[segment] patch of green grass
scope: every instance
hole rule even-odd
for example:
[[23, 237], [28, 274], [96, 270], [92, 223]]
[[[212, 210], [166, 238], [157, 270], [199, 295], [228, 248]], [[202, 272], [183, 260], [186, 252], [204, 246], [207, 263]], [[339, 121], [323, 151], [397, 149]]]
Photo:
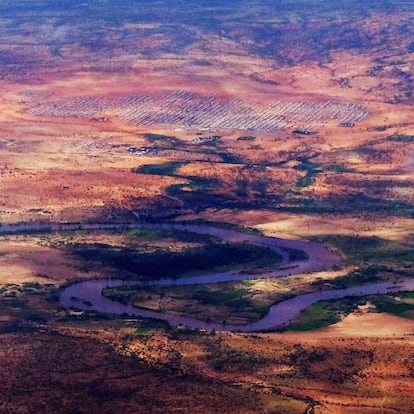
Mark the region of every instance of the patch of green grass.
[[394, 252], [393, 257], [397, 260], [405, 262], [414, 262], [414, 249], [405, 249], [407, 250], [402, 250]]
[[403, 300], [414, 300], [414, 292], [402, 292], [398, 294], [398, 297], [402, 299]]
[[213, 190], [219, 182], [219, 179], [214, 179], [195, 176], [190, 176], [178, 174], [177, 171], [180, 167], [187, 164], [186, 162], [171, 161], [161, 164], [153, 164], [143, 165], [133, 170], [133, 172], [152, 175], [169, 176], [187, 180], [190, 182], [183, 184], [174, 184], [167, 187], [166, 191], [168, 194], [177, 196], [189, 192], [184, 189], [189, 189], [194, 192], [209, 192]]
[[23, 292], [35, 292], [40, 290], [44, 287], [39, 283], [35, 282], [24, 282], [20, 289]]
[[298, 170], [303, 170], [307, 171], [312, 170], [316, 170], [320, 168], [321, 166], [321, 164], [320, 163], [316, 163], [312, 161], [308, 158], [305, 158], [298, 160], [302, 163], [294, 168]]
[[[269, 294], [268, 291], [264, 298], [256, 289], [252, 288], [252, 282], [245, 281], [241, 282], [228, 282], [216, 284], [169, 286], [121, 286], [110, 288], [105, 288], [103, 292], [104, 296], [114, 301], [139, 307], [149, 303], [151, 308], [157, 308], [162, 311], [165, 304], [172, 311], [206, 321], [212, 321], [220, 323], [224, 321], [231, 323], [253, 322], [258, 320], [266, 314], [273, 303], [288, 299], [292, 295], [279, 293], [275, 291]], [[229, 322], [235, 317], [238, 322]]]
[[314, 171], [310, 172], [309, 170], [306, 175], [298, 179], [296, 183], [297, 187], [307, 187], [313, 184], [314, 181], [316, 176], [318, 173]]
[[414, 248], [408, 243], [384, 239], [374, 236], [367, 237], [361, 236], [327, 235], [314, 237], [313, 240], [329, 245], [343, 252], [346, 258], [347, 264], [354, 264], [362, 262], [369, 263], [400, 263], [405, 262], [410, 263], [414, 262]]
[[325, 197], [308, 197], [310, 198], [295, 197], [289, 200], [287, 199], [277, 207], [278, 211], [284, 211], [297, 213], [318, 214], [331, 214], [335, 215], [346, 214], [371, 214], [374, 212], [379, 215], [383, 215], [393, 217], [414, 217], [414, 204], [402, 201], [390, 200], [372, 197], [362, 193], [357, 193], [344, 196], [339, 196], [333, 195]]
[[209, 285], [200, 288], [191, 295], [191, 299], [196, 300], [203, 305], [224, 306], [231, 308], [232, 313], [252, 313], [256, 314], [260, 317], [264, 316], [268, 310], [268, 306], [263, 305], [255, 301], [250, 297], [250, 293], [247, 289], [239, 288], [233, 288], [230, 286], [223, 286], [218, 289]]
[[131, 238], [144, 240], [149, 241], [154, 241], [163, 239], [167, 237], [168, 236], [168, 232], [161, 230], [147, 229], [141, 228], [138, 228], [128, 231], [127, 236]]
[[146, 334], [152, 331], [153, 329], [152, 327], [148, 326], [141, 326], [141, 325], [136, 329], [136, 333], [139, 335]]
[[212, 243], [218, 240], [215, 237], [207, 234], [198, 233], [186, 230], [160, 229], [141, 228], [138, 228], [127, 231], [127, 236], [133, 239], [137, 239], [145, 241], [155, 241], [169, 239], [175, 240], [180, 242], [189, 243]]
[[320, 166], [321, 168], [321, 164], [310, 161], [311, 160], [307, 158], [305, 159], [301, 159], [301, 164], [294, 168], [298, 170], [302, 170], [306, 171], [306, 175], [298, 179], [297, 183], [296, 184], [297, 187], [307, 187], [311, 185], [314, 181], [316, 177], [321, 171]]
[[339, 322], [343, 317], [354, 311], [361, 302], [361, 300], [350, 298], [331, 301], [322, 301], [314, 304], [307, 308], [294, 323], [283, 329], [283, 331], [309, 331], [322, 328]]
[[295, 169], [302, 170], [306, 171], [306, 175], [298, 179], [297, 184], [296, 182], [297, 187], [305, 187], [310, 186], [314, 182], [317, 175], [323, 171], [330, 171], [338, 173], [345, 173], [351, 171], [344, 166], [340, 164], [336, 164], [322, 165], [323, 164], [313, 162], [308, 159], [302, 159], [300, 165], [296, 166]]
[[[389, 279], [390, 275], [394, 270], [383, 265], [372, 265], [367, 267], [361, 268], [352, 272], [345, 276], [341, 276], [334, 279], [329, 280], [329, 285], [338, 288], [346, 288], [351, 286], [360, 285], [367, 283], [371, 283], [380, 281], [385, 279]], [[320, 286], [325, 284], [325, 280], [318, 280], [312, 283], [313, 286]]]
[[370, 298], [370, 301], [375, 305], [376, 311], [391, 314], [396, 316], [403, 317], [410, 319], [414, 319], [414, 304], [404, 300], [410, 299], [414, 299], [414, 292], [406, 292], [404, 293], [400, 293], [396, 295], [377, 295]]
[[36, 290], [41, 288], [43, 286], [40, 283], [36, 282], [24, 282], [23, 285], [24, 288], [33, 289], [35, 289]]
[[344, 317], [355, 311], [361, 305], [371, 302], [375, 307], [374, 312], [387, 313], [404, 318], [414, 319], [414, 303], [409, 303], [408, 300], [414, 300], [414, 292], [404, 292], [393, 295], [375, 295], [358, 298], [347, 298], [331, 301], [322, 301], [314, 304], [307, 308], [295, 322], [282, 330], [287, 331], [308, 331], [322, 328], [338, 322]]
[[226, 222], [218, 221], [212, 221], [200, 218], [199, 219], [188, 221], [183, 222], [183, 224], [205, 225], [222, 228], [226, 229], [233, 230], [243, 233], [259, 236], [264, 236], [263, 232], [255, 228], [248, 227], [238, 224]]
[[146, 334], [150, 333], [151, 331], [158, 330], [170, 331], [171, 327], [168, 322], [160, 320], [152, 319], [146, 319], [142, 321], [141, 321], [136, 329], [136, 333], [139, 335]]

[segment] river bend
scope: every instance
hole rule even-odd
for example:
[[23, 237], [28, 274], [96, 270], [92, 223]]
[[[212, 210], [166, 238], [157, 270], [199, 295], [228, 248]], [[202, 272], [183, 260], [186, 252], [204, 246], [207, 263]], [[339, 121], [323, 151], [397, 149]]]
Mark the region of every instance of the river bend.
[[[101, 291], [106, 287], [131, 286], [177, 286], [216, 283], [254, 279], [273, 278], [315, 272], [329, 269], [340, 261], [340, 255], [321, 245], [307, 241], [291, 240], [248, 234], [229, 229], [206, 225], [190, 224], [140, 224], [136, 223], [120, 224], [69, 224], [32, 224], [4, 225], [0, 227], [0, 234], [29, 233], [78, 230], [97, 230], [145, 228], [187, 231], [214, 236], [229, 242], [242, 242], [270, 248], [282, 256], [282, 262], [266, 273], [258, 275], [250, 274], [237, 270], [219, 272], [184, 278], [168, 278], [151, 281], [129, 281], [117, 279], [100, 279], [77, 282], [63, 289], [60, 296], [60, 305], [81, 310], [92, 310], [104, 313], [164, 320], [174, 326], [183, 326], [196, 329], [241, 332], [252, 332], [275, 329], [289, 324], [304, 310], [312, 304], [320, 301], [344, 298], [349, 296], [356, 297], [402, 291], [414, 291], [414, 279], [402, 279], [397, 282], [379, 282], [339, 289], [324, 290], [295, 297], [270, 306], [268, 313], [260, 320], [243, 325], [208, 322], [184, 316], [136, 307], [113, 301], [103, 296]], [[306, 251], [309, 260], [290, 263], [288, 254], [283, 248], [291, 248]]]

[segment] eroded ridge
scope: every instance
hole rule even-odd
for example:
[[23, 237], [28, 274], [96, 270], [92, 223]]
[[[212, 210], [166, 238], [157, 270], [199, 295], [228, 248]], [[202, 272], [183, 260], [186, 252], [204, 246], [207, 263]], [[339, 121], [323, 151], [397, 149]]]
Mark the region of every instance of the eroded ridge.
[[265, 106], [236, 99], [221, 99], [214, 95], [205, 96], [183, 91], [173, 93], [156, 97], [134, 95], [124, 96], [111, 100], [94, 96], [85, 96], [65, 99], [49, 102], [38, 101], [27, 110], [31, 113], [42, 116], [87, 118], [111, 116], [116, 115], [135, 126], [142, 127], [157, 125], [163, 125], [194, 129], [245, 130], [271, 131], [286, 128], [292, 128], [299, 127], [310, 130], [332, 120], [338, 123], [355, 123], [366, 119], [370, 113], [363, 104], [327, 100], [319, 102], [307, 101], [274, 101]]

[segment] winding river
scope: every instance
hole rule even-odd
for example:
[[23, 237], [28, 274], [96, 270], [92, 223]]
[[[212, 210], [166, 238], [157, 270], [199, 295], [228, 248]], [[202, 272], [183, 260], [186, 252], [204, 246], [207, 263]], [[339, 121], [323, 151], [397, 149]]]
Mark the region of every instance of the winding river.
[[[268, 313], [260, 320], [244, 325], [237, 325], [209, 322], [183, 316], [131, 306], [110, 300], [102, 295], [102, 290], [106, 287], [131, 286], [175, 286], [218, 283], [262, 278], [271, 278], [308, 273], [329, 269], [340, 261], [340, 255], [318, 244], [305, 241], [280, 239], [243, 233], [233, 230], [205, 225], [191, 224], [133, 224], [50, 224], [38, 225], [34, 224], [4, 225], [0, 227], [0, 234], [26, 233], [79, 230], [97, 230], [145, 228], [187, 231], [202, 234], [206, 234], [220, 238], [228, 242], [242, 242], [270, 248], [282, 256], [282, 262], [277, 264], [273, 270], [260, 275], [250, 274], [237, 270], [207, 274], [179, 279], [167, 278], [149, 282], [120, 280], [116, 279], [100, 279], [77, 282], [63, 289], [60, 296], [60, 304], [66, 307], [84, 310], [92, 310], [104, 313], [165, 320], [174, 326], [182, 326], [198, 329], [239, 332], [253, 332], [279, 328], [288, 324], [310, 305], [319, 301], [343, 298], [349, 296], [362, 296], [402, 291], [414, 291], [414, 279], [405, 278], [395, 282], [383, 282], [373, 283], [341, 289], [324, 290], [294, 297], [271, 306]], [[307, 260], [290, 263], [286, 247], [305, 251], [310, 258]]]

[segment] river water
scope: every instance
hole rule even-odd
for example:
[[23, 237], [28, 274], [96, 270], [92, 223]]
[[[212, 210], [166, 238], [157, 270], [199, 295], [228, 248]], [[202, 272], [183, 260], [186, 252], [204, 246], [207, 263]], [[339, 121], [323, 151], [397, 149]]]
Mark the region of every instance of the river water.
[[[414, 279], [401, 279], [398, 283], [392, 282], [385, 282], [373, 283], [341, 289], [324, 290], [294, 297], [271, 306], [267, 315], [255, 322], [240, 326], [223, 323], [214, 323], [183, 316], [135, 307], [116, 302], [102, 296], [102, 291], [105, 287], [126, 286], [141, 286], [150, 285], [149, 283], [126, 282], [122, 280], [100, 279], [76, 283], [66, 288], [60, 296], [60, 302], [63, 306], [86, 310], [93, 310], [104, 313], [159, 319], [167, 321], [174, 326], [185, 326], [190, 328], [221, 331], [244, 332], [253, 332], [273, 329], [282, 327], [288, 324], [310, 305], [320, 301], [336, 299], [347, 297], [357, 297], [403, 291], [414, 291]], [[164, 280], [159, 283], [151, 283], [151, 285], [178, 286], [183, 284], [183, 280], [178, 279], [173, 284]], [[205, 282], [209, 282], [208, 274]]]
[[[319, 301], [404, 291], [414, 291], [414, 279], [402, 279], [397, 282], [385, 282], [373, 283], [341, 289], [324, 290], [294, 297], [271, 306], [268, 313], [260, 320], [244, 325], [235, 325], [209, 322], [183, 316], [135, 307], [110, 300], [102, 295], [102, 291], [105, 287], [128, 286], [176, 286], [218, 283], [263, 278], [271, 278], [315, 272], [328, 269], [341, 261], [339, 255], [323, 246], [311, 242], [253, 235], [213, 226], [192, 224], [141, 224], [137, 223], [119, 224], [32, 224], [4, 225], [0, 227], [0, 234], [13, 234], [23, 232], [29, 233], [78, 230], [97, 230], [145, 228], [187, 231], [214, 236], [229, 242], [242, 242], [271, 248], [282, 257], [282, 262], [264, 274], [256, 275], [237, 270], [214, 273], [178, 279], [167, 278], [149, 282], [129, 281], [114, 279], [100, 279], [77, 282], [63, 289], [60, 296], [60, 304], [66, 307], [83, 310], [92, 310], [104, 313], [165, 320], [174, 326], [183, 326], [196, 329], [241, 332], [254, 332], [279, 328], [288, 324], [310, 305]], [[305, 251], [309, 257], [308, 260], [290, 263], [288, 253], [282, 248], [291, 248]]]
[[[402, 279], [398, 283], [390, 282], [374, 283], [341, 289], [324, 290], [308, 294], [300, 295], [271, 306], [268, 313], [261, 319], [255, 322], [240, 326], [223, 323], [210, 322], [179, 315], [135, 307], [110, 300], [102, 295], [102, 290], [106, 287], [129, 286], [177, 286], [216, 283], [262, 278], [272, 278], [319, 271], [330, 268], [340, 260], [339, 256], [335, 253], [318, 244], [303, 241], [282, 239], [246, 234], [232, 230], [203, 225], [176, 225], [166, 224], [156, 226], [157, 228], [172, 229], [212, 235], [233, 242], [246, 242], [257, 245], [269, 247], [281, 255], [283, 259], [273, 270], [259, 276], [238, 271], [233, 271], [209, 274], [179, 279], [172, 279], [168, 278], [149, 282], [142, 282], [108, 279], [92, 280], [76, 283], [68, 287], [61, 293], [60, 302], [63, 306], [86, 310], [93, 310], [104, 313], [159, 319], [164, 320], [175, 326], [183, 326], [196, 329], [241, 332], [253, 332], [273, 329], [282, 327], [293, 321], [301, 312], [312, 304], [324, 300], [338, 299], [350, 296], [362, 296], [407, 290], [414, 290], [414, 279]], [[301, 249], [308, 253], [309, 259], [294, 264], [289, 262], [287, 254], [282, 247]]]

